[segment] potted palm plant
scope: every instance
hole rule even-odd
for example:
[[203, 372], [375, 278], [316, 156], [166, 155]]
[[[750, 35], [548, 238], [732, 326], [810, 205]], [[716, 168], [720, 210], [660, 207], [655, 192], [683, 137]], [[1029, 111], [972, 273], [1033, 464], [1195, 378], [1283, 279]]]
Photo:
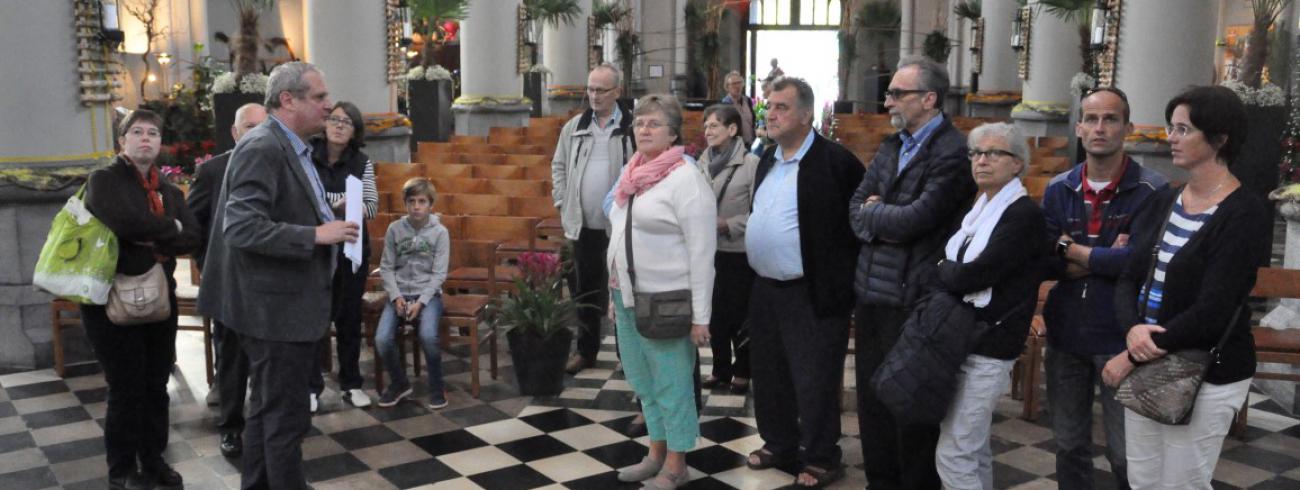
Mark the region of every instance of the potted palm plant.
[[530, 67], [524, 74], [524, 95], [532, 101], [531, 117], [542, 117], [543, 98], [545, 94], [544, 79], [550, 71], [538, 62], [542, 43], [543, 27], [548, 24], [555, 28], [560, 28], [562, 24], [572, 27], [583, 12], [578, 0], [524, 0], [523, 5], [526, 17], [525, 41], [530, 51]]
[[555, 253], [527, 252], [518, 257], [520, 275], [514, 282], [514, 289], [495, 298], [484, 311], [485, 319], [505, 331], [520, 393], [524, 395], [543, 396], [556, 396], [563, 390], [564, 369], [573, 335], [572, 326], [579, 305], [573, 299], [565, 296], [562, 261]]
[[253, 102], [264, 103], [267, 77], [259, 70], [258, 55], [261, 42], [258, 26], [262, 14], [275, 7], [275, 0], [235, 0], [233, 3], [239, 16], [239, 32], [235, 40], [233, 55], [234, 65], [229, 73], [214, 78], [212, 90], [213, 98], [215, 151], [222, 152], [233, 148], [235, 141], [227, 128], [233, 125], [235, 112], [242, 105]]
[[451, 113], [453, 94], [453, 83], [451, 73], [436, 62], [437, 56], [450, 35], [446, 27], [448, 22], [464, 20], [468, 13], [468, 0], [408, 0], [412, 15], [413, 30], [420, 34], [422, 42], [418, 65], [410, 69], [406, 76], [409, 117], [412, 121], [412, 133], [415, 141], [448, 141], [451, 135], [453, 117]]

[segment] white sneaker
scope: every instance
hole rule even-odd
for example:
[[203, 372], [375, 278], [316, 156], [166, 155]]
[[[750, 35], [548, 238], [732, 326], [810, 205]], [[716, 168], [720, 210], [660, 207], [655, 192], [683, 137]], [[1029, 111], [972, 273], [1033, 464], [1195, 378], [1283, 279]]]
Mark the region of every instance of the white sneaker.
[[314, 414], [318, 412], [319, 406], [319, 398], [317, 394], [313, 393], [310, 396], [310, 412]]
[[371, 400], [365, 392], [361, 389], [351, 389], [343, 392], [342, 397], [354, 406], [358, 408], [364, 408], [370, 406]]

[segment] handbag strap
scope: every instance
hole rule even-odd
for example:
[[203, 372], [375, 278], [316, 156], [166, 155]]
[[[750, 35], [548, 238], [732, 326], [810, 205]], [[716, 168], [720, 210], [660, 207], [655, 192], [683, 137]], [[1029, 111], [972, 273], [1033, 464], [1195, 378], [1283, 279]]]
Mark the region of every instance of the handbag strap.
[[1224, 332], [1214, 348], [1210, 351], [1211, 357], [1214, 363], [1218, 363], [1220, 353], [1237, 322], [1245, 306], [1244, 300], [1243, 303], [1238, 306], [1232, 318], [1225, 328]]
[[731, 167], [731, 171], [728, 176], [725, 180], [722, 186], [720, 191], [716, 197], [716, 206], [720, 206], [729, 185], [737, 172], [739, 165]]
[[1141, 320], [1145, 321], [1148, 312], [1151, 284], [1158, 261], [1158, 253], [1168, 226], [1173, 208], [1177, 202], [1178, 198], [1176, 195], [1166, 208], [1163, 214], [1167, 218], [1162, 223], [1152, 245], [1150, 263], [1146, 277], [1143, 283], [1143, 293], [1141, 305]]
[[628, 271], [633, 291], [635, 291], [636, 276], [633, 256], [632, 237], [632, 207], [635, 196], [634, 192], [628, 199], [626, 215], [625, 216], [625, 244], [628, 266]]

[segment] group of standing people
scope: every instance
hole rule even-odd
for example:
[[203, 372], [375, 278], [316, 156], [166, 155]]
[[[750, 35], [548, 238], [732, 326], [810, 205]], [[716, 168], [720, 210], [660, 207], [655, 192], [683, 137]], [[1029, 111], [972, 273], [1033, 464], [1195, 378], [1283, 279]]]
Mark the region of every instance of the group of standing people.
[[[1013, 124], [989, 123], [964, 136], [940, 109], [950, 82], [943, 66], [921, 58], [905, 58], [891, 81], [885, 102], [897, 133], [887, 138], [866, 170], [850, 152], [812, 130], [812, 89], [799, 78], [781, 77], [771, 82], [765, 131], [774, 144], [759, 156], [746, 152], [744, 99], [736, 96], [705, 111], [704, 130], [709, 147], [697, 162], [681, 152], [681, 107], [668, 95], [643, 97], [630, 115], [602, 96], [617, 95], [617, 69], [601, 66], [588, 79], [593, 108], [566, 125], [553, 162], [556, 200], [577, 247], [605, 246], [605, 254], [576, 253], [580, 293], [609, 291], [622, 367], [642, 406], [651, 442], [646, 458], [618, 474], [622, 481], [646, 481], [646, 488], [677, 488], [687, 481], [684, 455], [698, 436], [695, 346], [712, 345], [715, 371], [702, 384], [710, 389], [752, 381], [756, 420], [764, 445], [746, 459], [750, 469], [779, 468], [797, 474], [794, 486], [822, 487], [842, 477], [838, 400], [851, 320], [854, 324], [859, 421], [866, 475], [871, 488], [993, 489], [990, 432], [997, 399], [1009, 389], [1011, 368], [1025, 346], [1041, 281], [1056, 280], [1043, 311], [1049, 340], [1046, 362], [1048, 394], [1061, 488], [1092, 488], [1091, 413], [1094, 398], [1102, 403], [1109, 463], [1119, 488], [1208, 488], [1224, 437], [1253, 375], [1254, 354], [1247, 316], [1233, 316], [1253, 285], [1255, 269], [1267, 257], [1267, 214], [1262, 198], [1248, 194], [1228, 169], [1244, 142], [1245, 110], [1231, 90], [1193, 86], [1167, 103], [1166, 118], [1174, 165], [1191, 175], [1185, 186], [1175, 187], [1123, 154], [1123, 139], [1132, 131], [1126, 94], [1116, 88], [1100, 88], [1085, 94], [1076, 130], [1085, 151], [1084, 161], [1051, 181], [1040, 207], [1020, 181], [1030, 167], [1027, 138]], [[958, 370], [946, 416], [937, 425], [904, 422], [877, 396], [871, 381], [920, 307], [938, 292], [957, 297], [983, 327]], [[1135, 367], [1181, 349], [1211, 350], [1226, 335], [1187, 425], [1165, 426], [1124, 408], [1115, 400], [1115, 388]], [[651, 293], [689, 289], [694, 327], [689, 335], [673, 339], [646, 338], [636, 330], [632, 292]], [[594, 174], [605, 178], [604, 214], [585, 210], [600, 193], [580, 191]], [[597, 146], [622, 150], [601, 155], [602, 173], [592, 174], [588, 157]], [[595, 344], [600, 322], [584, 322], [582, 334]], [[580, 343], [571, 368], [591, 365]], [[581, 298], [602, 309], [602, 299]], [[631, 154], [625, 167], [614, 158]]]

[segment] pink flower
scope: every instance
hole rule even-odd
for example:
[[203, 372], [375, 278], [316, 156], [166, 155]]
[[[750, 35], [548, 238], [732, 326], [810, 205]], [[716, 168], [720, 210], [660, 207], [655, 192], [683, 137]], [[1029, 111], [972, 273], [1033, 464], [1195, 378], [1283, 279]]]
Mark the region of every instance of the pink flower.
[[200, 157], [195, 157], [194, 163], [196, 167], [212, 159], [213, 155], [209, 153], [204, 155]]

